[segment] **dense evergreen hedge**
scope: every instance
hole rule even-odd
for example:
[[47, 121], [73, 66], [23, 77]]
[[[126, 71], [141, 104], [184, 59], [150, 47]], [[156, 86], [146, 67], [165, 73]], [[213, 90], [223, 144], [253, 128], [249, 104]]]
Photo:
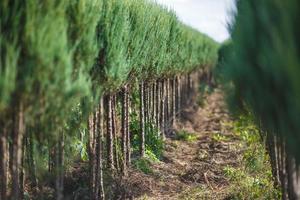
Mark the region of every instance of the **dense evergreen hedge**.
[[3, 0], [0, 7], [1, 11], [1, 49], [0, 92], [1, 96], [0, 107], [2, 115], [12, 107], [14, 99], [22, 103], [28, 111], [28, 116], [33, 116], [41, 112], [64, 118], [72, 106], [76, 105], [84, 97], [93, 101], [99, 99], [100, 91], [110, 92], [118, 89], [124, 84], [135, 81], [160, 78], [182, 73], [188, 73], [198, 68], [214, 64], [216, 57], [216, 50], [217, 44], [210, 38], [182, 24], [173, 12], [161, 6], [146, 0], [105, 1], [101, 0], [89, 1], [78, 0], [60, 1], [48, 1], [38, 2], [34, 0], [24, 1], [13, 1]]
[[234, 83], [233, 105], [238, 105], [250, 108], [257, 117], [258, 121], [269, 134], [277, 135], [287, 142], [287, 147], [300, 162], [299, 146], [300, 142], [300, 84], [299, 80], [300, 68], [300, 46], [299, 37], [300, 29], [298, 25], [299, 21], [300, 6], [300, 2], [296, 0], [280, 1], [257, 1], [243, 0], [238, 2], [238, 11], [236, 19], [233, 26], [232, 35], [233, 42], [231, 47], [233, 52], [227, 63], [227, 78]]
[[[217, 43], [207, 36], [181, 23], [177, 18], [174, 12], [149, 0], [42, 0], [1, 0], [0, 6], [0, 153], [1, 160], [0, 165], [0, 198], [4, 200], [8, 197], [12, 199], [24, 199], [25, 183], [30, 179], [31, 187], [36, 187], [43, 175], [49, 173], [55, 176], [55, 185], [56, 199], [63, 199], [63, 180], [66, 160], [71, 160], [79, 154], [83, 158], [89, 158], [90, 199], [104, 199], [102, 168], [102, 161], [107, 158], [106, 167], [113, 171], [115, 155], [117, 169], [125, 175], [127, 164], [129, 167], [131, 153], [129, 123], [129, 109], [130, 93], [140, 82], [140, 104], [141, 138], [142, 157], [145, 153], [145, 123], [150, 123], [150, 108], [152, 113], [151, 123], [156, 122], [157, 128], [162, 127], [163, 134], [175, 119], [180, 103], [190, 97], [192, 89], [196, 87], [199, 74], [193, 72], [202, 68], [209, 69], [217, 60]], [[117, 136], [116, 118], [121, 114], [121, 130]], [[121, 113], [118, 112], [118, 100], [122, 105]], [[121, 170], [117, 156], [121, 156], [122, 165]], [[106, 130], [106, 141], [103, 140], [104, 126]], [[107, 151], [106, 157], [102, 151], [105, 147]], [[120, 142], [119, 135], [122, 135], [122, 146]], [[122, 153], [115, 150], [122, 147]]]

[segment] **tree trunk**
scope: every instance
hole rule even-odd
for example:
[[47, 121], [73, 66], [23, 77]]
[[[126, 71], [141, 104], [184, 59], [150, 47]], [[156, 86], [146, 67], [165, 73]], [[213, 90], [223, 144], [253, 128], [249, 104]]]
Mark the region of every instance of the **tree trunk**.
[[172, 127], [175, 127], [176, 119], [176, 77], [172, 79], [172, 110], [171, 108], [172, 112]]
[[152, 86], [151, 95], [151, 114], [152, 124], [155, 125], [156, 119], [157, 118], [156, 113], [156, 96], [155, 98], [156, 90], [156, 82], [153, 82]]
[[281, 141], [280, 150], [280, 167], [281, 165], [280, 170], [281, 183], [282, 191], [282, 198], [283, 200], [287, 200], [289, 199], [288, 194], [287, 186], [288, 180], [287, 182], [286, 165], [286, 157], [285, 146], [284, 142]]
[[103, 149], [102, 145], [103, 137], [103, 132], [104, 132], [103, 128], [104, 114], [103, 115], [104, 110], [103, 101], [103, 97], [101, 97], [99, 106], [98, 129], [99, 130], [97, 142], [97, 158], [98, 170], [99, 178], [97, 179], [99, 192], [98, 191], [99, 200], [104, 200], [105, 198], [104, 188], [103, 179]]
[[160, 86], [160, 82], [158, 79], [156, 82], [156, 90], [155, 94], [156, 100], [155, 104], [156, 108], [156, 126], [159, 130], [160, 128], [160, 95], [161, 91]]
[[118, 149], [117, 150], [118, 146], [117, 127], [116, 112], [116, 95], [115, 93], [112, 97], [112, 126], [113, 142], [113, 151], [114, 157], [115, 169], [120, 170], [119, 162]]
[[30, 180], [31, 184], [31, 187], [36, 187], [38, 184], [38, 182], [36, 174], [36, 164], [34, 156], [34, 149], [33, 134], [34, 133], [30, 132], [28, 137], [27, 138], [26, 146], [27, 154], [27, 158], [28, 172], [28, 176]]
[[162, 80], [161, 83], [161, 110], [160, 108], [161, 112], [160, 123], [162, 138], [165, 139], [165, 80]]
[[89, 115], [88, 124], [88, 130], [89, 134], [88, 141], [88, 146], [89, 164], [89, 168], [90, 174], [89, 172], [90, 180], [90, 196], [93, 197], [95, 193], [95, 164], [94, 166], [95, 156], [95, 135], [94, 117], [94, 113], [92, 113]]
[[7, 195], [8, 179], [7, 175], [8, 171], [7, 165], [8, 157], [7, 158], [8, 152], [8, 138], [7, 129], [5, 126], [4, 122], [0, 121], [0, 129], [1, 133], [0, 138], [0, 158], [1, 156], [0, 165], [0, 199], [3, 200], [7, 200]]
[[95, 187], [92, 189], [93, 193], [90, 199], [99, 200], [103, 200], [104, 198], [103, 177], [102, 156], [102, 146], [103, 126], [103, 98], [101, 97], [99, 104], [96, 108], [96, 111], [94, 117], [94, 122], [95, 126], [94, 130], [95, 142], [94, 149], [95, 147], [95, 155], [93, 163], [94, 175], [94, 181], [95, 181], [92, 185]]
[[190, 103], [191, 91], [192, 90], [191, 83], [191, 76], [189, 73], [187, 76], [187, 92], [188, 90], [187, 94], [188, 104]]
[[64, 199], [63, 195], [63, 191], [64, 173], [64, 135], [62, 131], [63, 130], [61, 130], [58, 141], [57, 140], [56, 158], [56, 195], [56, 199], [58, 200], [62, 200]]
[[122, 143], [121, 145], [123, 158], [122, 161], [122, 173], [125, 177], [127, 174], [127, 146], [128, 134], [127, 128], [128, 130], [128, 121], [127, 123], [128, 117], [128, 107], [127, 90], [127, 86], [125, 85], [122, 89]]
[[143, 157], [145, 156], [145, 115], [144, 117], [145, 111], [145, 107], [144, 102], [145, 104], [144, 97], [144, 84], [143, 80], [140, 84], [139, 88], [140, 92], [140, 128], [141, 132], [140, 137], [140, 156]]
[[[21, 198], [24, 199], [24, 195], [25, 181], [25, 158], [26, 158], [25, 154], [26, 150], [26, 144], [25, 146], [26, 137], [23, 137], [22, 146], [21, 164], [20, 167], [20, 184]], [[25, 131], [24, 132], [25, 134]]]
[[143, 87], [144, 85], [144, 93], [143, 91], [144, 97], [143, 96], [144, 102], [144, 116], [145, 120], [144, 118], [145, 124], [144, 123], [145, 128], [145, 132], [146, 130], [146, 126], [149, 121], [149, 100], [148, 102], [149, 98], [148, 87], [147, 83], [144, 82]]
[[20, 175], [21, 173], [22, 168], [21, 166], [22, 162], [22, 158], [23, 152], [22, 154], [23, 138], [25, 133], [24, 112], [23, 104], [19, 102], [19, 104], [16, 111], [15, 112], [13, 122], [13, 136], [12, 140], [13, 142], [11, 158], [12, 160], [12, 173], [11, 171], [12, 177], [12, 193], [11, 195], [12, 199], [22, 199], [23, 195], [23, 191], [21, 191]]
[[107, 101], [107, 137], [107, 159], [108, 168], [112, 170], [114, 170], [114, 164], [113, 147], [113, 140], [112, 123], [112, 97], [109, 93]]
[[129, 104], [130, 106], [129, 91], [128, 86], [127, 86], [125, 95], [126, 99], [125, 110], [127, 110], [127, 115], [125, 115], [125, 123], [127, 134], [127, 138], [126, 136], [127, 142], [127, 149], [126, 147], [127, 152], [126, 159], [127, 157], [126, 163], [127, 167], [129, 167], [131, 162], [131, 140], [129, 124], [130, 107]]
[[177, 109], [177, 116], [179, 120], [181, 117], [181, 77], [179, 76], [176, 77], [177, 85], [176, 84], [177, 92], [177, 98], [176, 96], [177, 102], [177, 106], [176, 111]]
[[166, 117], [165, 121], [166, 125], [165, 127], [166, 127], [165, 131], [166, 135], [169, 131], [170, 129], [170, 107], [171, 109], [170, 102], [170, 81], [168, 77], [166, 80], [166, 106], [165, 117]]
[[300, 200], [300, 177], [299, 175], [300, 169], [296, 164], [294, 157], [288, 154], [287, 153], [288, 159], [287, 167], [288, 181], [288, 188], [289, 198], [295, 200]]

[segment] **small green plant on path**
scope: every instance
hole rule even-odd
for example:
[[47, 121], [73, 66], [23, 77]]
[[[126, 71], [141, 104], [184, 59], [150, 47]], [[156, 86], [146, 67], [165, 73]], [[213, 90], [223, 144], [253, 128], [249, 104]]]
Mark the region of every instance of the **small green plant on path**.
[[175, 138], [176, 140], [180, 140], [190, 142], [196, 141], [197, 140], [197, 136], [193, 133], [190, 133], [184, 130], [180, 130], [182, 131], [177, 132]]

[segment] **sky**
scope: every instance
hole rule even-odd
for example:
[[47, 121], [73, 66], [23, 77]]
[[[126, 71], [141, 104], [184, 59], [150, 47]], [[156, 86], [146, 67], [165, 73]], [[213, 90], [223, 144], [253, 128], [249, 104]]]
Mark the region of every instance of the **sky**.
[[225, 40], [229, 38], [229, 34], [227, 30], [227, 25], [231, 18], [232, 14], [231, 14], [234, 9], [234, 4], [235, 0], [154, 0], [160, 4], [165, 5], [173, 9], [177, 14], [177, 15], [181, 21], [195, 28], [201, 32], [205, 33], [214, 39], [219, 42], [223, 42]]

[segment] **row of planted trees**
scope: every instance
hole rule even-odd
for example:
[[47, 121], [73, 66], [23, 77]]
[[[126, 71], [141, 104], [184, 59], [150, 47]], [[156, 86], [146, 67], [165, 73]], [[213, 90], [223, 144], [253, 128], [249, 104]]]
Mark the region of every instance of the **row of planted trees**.
[[270, 156], [275, 185], [282, 189], [282, 199], [300, 199], [300, 171], [299, 167], [300, 159], [300, 117], [300, 84], [299, 80], [300, 68], [300, 47], [299, 36], [300, 30], [298, 25], [300, 10], [300, 2], [296, 0], [278, 1], [267, 0], [267, 1], [258, 1], [242, 0], [237, 3], [237, 13], [236, 18], [232, 26], [232, 41], [226, 42], [219, 51], [221, 64], [219, 70], [223, 75], [228, 84], [226, 84], [231, 94], [229, 99], [234, 111], [250, 112], [254, 116], [259, 127], [261, 127], [262, 135], [266, 142], [266, 146]]
[[[154, 3], [143, 0], [108, 1], [100, 0], [75, 0], [61, 1], [55, 0], [37, 1], [3, 0], [0, 4], [0, 22], [1, 26], [0, 43], [1, 50], [0, 71], [0, 181], [1, 199], [24, 199], [24, 192], [29, 188], [42, 187], [40, 182], [49, 174], [54, 176], [55, 199], [63, 199], [64, 173], [70, 162], [65, 162], [68, 158], [87, 153], [89, 162], [90, 199], [104, 199], [103, 176], [103, 168], [107, 168], [113, 173], [126, 175], [133, 154], [131, 144], [132, 137], [129, 125], [132, 113], [139, 113], [139, 156], [145, 156], [147, 148], [145, 137], [149, 124], [158, 129], [159, 137], [164, 137], [174, 122], [177, 115], [198, 82], [199, 76], [204, 74], [215, 63], [217, 44], [206, 36], [182, 24], [173, 12]], [[137, 93], [140, 98], [133, 98]]]

